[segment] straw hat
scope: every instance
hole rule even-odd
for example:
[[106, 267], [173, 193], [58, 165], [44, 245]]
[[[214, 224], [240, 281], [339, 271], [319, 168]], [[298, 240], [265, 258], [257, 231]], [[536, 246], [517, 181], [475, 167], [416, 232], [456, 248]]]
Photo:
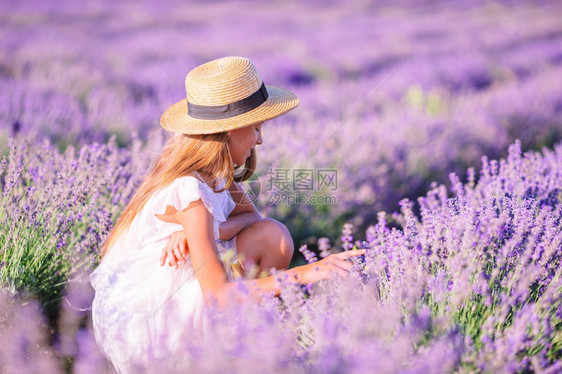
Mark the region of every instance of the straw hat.
[[299, 104], [299, 100], [292, 92], [279, 88], [265, 85], [259, 75], [253, 63], [248, 58], [230, 56], [210, 61], [197, 67], [187, 74], [185, 82], [187, 98], [177, 102], [168, 108], [160, 118], [160, 123], [163, 128], [174, 133], [195, 134], [211, 134], [244, 127], [267, 120], [275, 118], [295, 108]]

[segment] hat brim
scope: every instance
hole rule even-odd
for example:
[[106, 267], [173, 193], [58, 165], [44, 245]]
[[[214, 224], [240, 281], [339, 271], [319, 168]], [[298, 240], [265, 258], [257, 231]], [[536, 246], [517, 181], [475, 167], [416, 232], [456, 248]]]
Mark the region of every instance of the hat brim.
[[268, 99], [262, 104], [256, 108], [248, 112], [230, 118], [209, 120], [190, 117], [187, 110], [187, 98], [179, 101], [170, 106], [162, 115], [160, 119], [160, 124], [165, 130], [177, 133], [181, 133], [193, 135], [217, 133], [244, 127], [278, 117], [288, 112], [298, 106], [299, 100], [292, 92], [276, 87], [266, 85], [268, 95]]

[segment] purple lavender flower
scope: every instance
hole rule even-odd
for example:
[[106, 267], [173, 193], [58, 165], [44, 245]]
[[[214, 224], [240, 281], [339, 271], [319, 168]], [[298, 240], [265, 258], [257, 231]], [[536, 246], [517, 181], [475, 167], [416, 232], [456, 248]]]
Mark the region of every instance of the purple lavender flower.
[[345, 250], [349, 250], [353, 248], [353, 239], [352, 230], [353, 226], [351, 223], [347, 223], [343, 225], [342, 232], [342, 236], [339, 238], [342, 242], [342, 248]]
[[320, 251], [320, 258], [324, 258], [331, 254], [330, 253], [330, 249], [331, 247], [329, 238], [325, 237], [322, 237], [318, 239], [318, 248]]
[[317, 261], [317, 257], [316, 257], [315, 253], [308, 249], [307, 244], [300, 246], [298, 250], [302, 253], [308, 263], [312, 263]]

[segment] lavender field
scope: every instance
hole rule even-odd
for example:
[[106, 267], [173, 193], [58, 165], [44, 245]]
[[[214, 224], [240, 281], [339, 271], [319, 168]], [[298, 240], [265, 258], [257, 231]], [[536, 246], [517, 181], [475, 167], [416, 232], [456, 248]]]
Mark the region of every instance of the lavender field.
[[[96, 346], [91, 326], [92, 291], [86, 277], [100, 261], [99, 249], [168, 137], [158, 124], [161, 112], [185, 96], [184, 77], [195, 65], [232, 54], [251, 58], [266, 84], [287, 88], [301, 99], [298, 109], [264, 124], [264, 143], [258, 149], [256, 204], [263, 214], [287, 224], [297, 247], [292, 266], [356, 246], [369, 249], [350, 279], [336, 278], [306, 288], [285, 284], [280, 297], [265, 298], [260, 305], [238, 305], [225, 312], [209, 311], [209, 329], [216, 339], [204, 341], [190, 339], [196, 332], [186, 330], [181, 360], [148, 362], [154, 370], [199, 372], [406, 373], [538, 372], [553, 373], [562, 371], [562, 109], [562, 5], [554, 1], [519, 2], [515, 1], [390, 2], [376, 1], [232, 1], [45, 2], [37, 1], [0, 2], [0, 299], [0, 372], [111, 372], [115, 371]], [[295, 172], [330, 170], [336, 184], [302, 190], [294, 187]], [[321, 198], [332, 203], [287, 204], [273, 198], [285, 194]], [[291, 187], [282, 191], [274, 180], [287, 171]]]

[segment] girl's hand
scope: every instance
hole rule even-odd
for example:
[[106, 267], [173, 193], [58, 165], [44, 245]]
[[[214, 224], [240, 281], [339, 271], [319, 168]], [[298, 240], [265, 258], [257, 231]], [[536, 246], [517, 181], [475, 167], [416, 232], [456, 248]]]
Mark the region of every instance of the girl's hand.
[[168, 266], [174, 266], [177, 270], [178, 264], [184, 264], [186, 261], [186, 257], [189, 253], [189, 250], [187, 242], [187, 238], [184, 230], [183, 230], [172, 233], [168, 242], [162, 252], [160, 261], [160, 265], [163, 266], [168, 258]]
[[308, 284], [317, 282], [323, 279], [330, 278], [336, 273], [345, 278], [347, 278], [353, 265], [351, 262], [345, 261], [353, 257], [366, 254], [366, 249], [360, 249], [358, 250], [351, 250], [329, 255], [325, 258], [319, 261], [302, 266], [303, 269], [297, 277], [300, 283], [306, 283]]

